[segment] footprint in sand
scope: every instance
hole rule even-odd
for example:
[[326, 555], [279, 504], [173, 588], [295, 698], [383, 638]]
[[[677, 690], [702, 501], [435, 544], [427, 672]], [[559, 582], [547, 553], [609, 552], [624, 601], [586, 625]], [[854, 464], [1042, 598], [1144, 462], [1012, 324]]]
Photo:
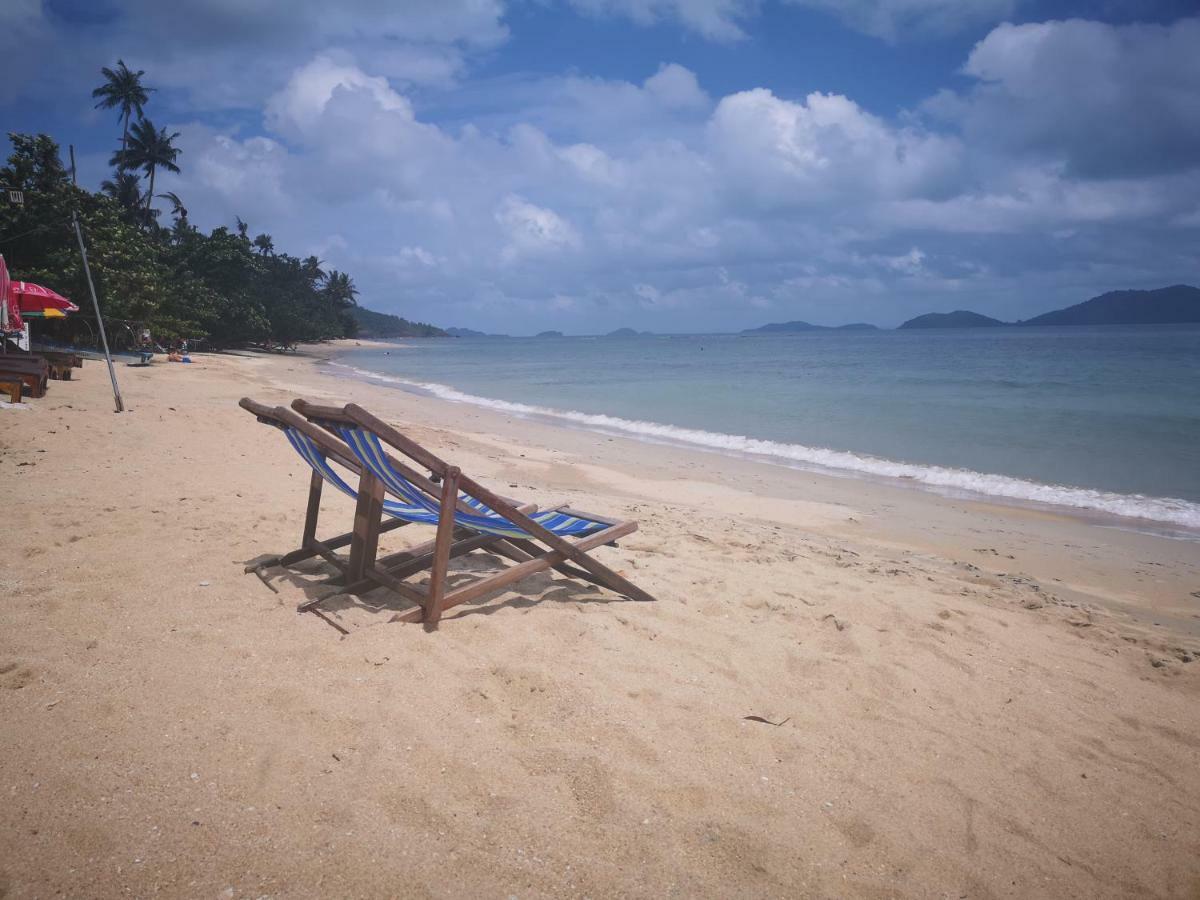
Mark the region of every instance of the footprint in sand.
[[34, 670], [15, 661], [0, 662], [0, 687], [11, 690], [18, 690], [30, 684], [35, 678]]

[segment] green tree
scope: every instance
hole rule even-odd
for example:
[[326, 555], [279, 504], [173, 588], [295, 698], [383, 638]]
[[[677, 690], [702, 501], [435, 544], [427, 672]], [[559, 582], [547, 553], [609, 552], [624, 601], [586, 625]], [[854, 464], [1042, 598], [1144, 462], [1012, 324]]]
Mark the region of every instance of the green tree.
[[173, 145], [173, 141], [180, 136], [178, 132], [169, 135], [165, 128], [157, 129], [149, 119], [143, 118], [134, 124], [127, 148], [117, 151], [110, 160], [110, 164], [123, 169], [140, 169], [148, 175], [149, 185], [146, 195], [146, 220], [148, 225], [151, 220], [151, 206], [154, 195], [155, 172], [160, 168], [177, 173], [181, 171], [175, 162], [181, 151]]
[[[77, 300], [88, 295], [75, 238], [69, 225], [72, 213], [77, 213], [83, 228], [96, 287], [114, 347], [129, 346], [139, 328], [148, 325], [159, 339], [207, 338], [216, 348], [269, 341], [284, 345], [354, 335], [357, 325], [353, 314], [374, 315], [355, 306], [357, 291], [349, 273], [324, 270], [317, 256], [298, 258], [276, 249], [269, 234], [250, 239], [247, 224], [238, 218], [236, 231], [223, 227], [206, 234], [190, 224], [182, 201], [174, 192], [158, 195], [171, 203], [174, 228], [146, 227], [144, 195], [137, 173], [120, 167], [95, 193], [75, 187], [62, 164], [58, 145], [47, 135], [11, 134], [12, 152], [0, 173], [0, 181], [26, 191], [25, 206], [0, 205], [0, 247], [15, 277], [36, 281]], [[37, 324], [41, 335], [90, 336], [83, 323], [91, 319], [85, 308], [77, 316]], [[130, 135], [129, 154], [151, 134], [171, 140], [147, 122], [139, 122]]]
[[92, 91], [92, 98], [98, 98], [95, 108], [102, 109], [120, 108], [119, 122], [123, 122], [122, 151], [127, 150], [130, 128], [130, 119], [135, 111], [140, 121], [143, 114], [143, 109], [148, 101], [148, 94], [156, 89], [145, 87], [141, 82], [141, 77], [145, 74], [144, 70], [132, 72], [120, 58], [116, 70], [105, 67], [101, 70], [106, 82]]
[[357, 305], [356, 300], [358, 292], [352, 278], [346, 273], [331, 269], [325, 280], [324, 291], [337, 309], [345, 309]]
[[188, 212], [182, 201], [175, 192], [168, 192], [157, 195], [159, 198], [168, 200], [172, 205], [171, 215], [177, 220], [187, 221]]
[[4, 168], [0, 170], [0, 181], [26, 191], [38, 194], [55, 192], [69, 183], [67, 171], [61, 160], [58, 144], [47, 135], [31, 135], [10, 133], [9, 138], [14, 150]]
[[114, 171], [114, 179], [107, 179], [101, 183], [101, 193], [113, 200], [125, 210], [127, 222], [135, 224], [141, 219], [140, 208], [144, 199], [142, 193], [140, 185], [140, 179], [134, 172], [118, 169]]

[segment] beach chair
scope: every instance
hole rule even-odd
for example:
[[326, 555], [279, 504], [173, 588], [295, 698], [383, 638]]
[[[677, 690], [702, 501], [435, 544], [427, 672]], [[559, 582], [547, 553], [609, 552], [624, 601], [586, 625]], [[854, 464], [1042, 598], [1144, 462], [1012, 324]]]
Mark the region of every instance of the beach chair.
[[[544, 511], [523, 510], [511, 500], [494, 493], [354, 403], [338, 409], [297, 400], [291, 406], [304, 417], [340, 438], [360, 463], [362, 477], [358, 496], [382, 497], [385, 491], [426, 512], [430, 524], [436, 519], [437, 534], [430, 564], [430, 583], [427, 591], [418, 588], [374, 566], [372, 531], [383, 510], [377, 500], [369, 503], [363, 574], [369, 580], [417, 603], [419, 608], [399, 617], [404, 620], [436, 624], [444, 611], [551, 568], [573, 578], [582, 579], [637, 601], [654, 601], [653, 597], [589, 555], [593, 551], [637, 530], [637, 522], [614, 520], [564, 506]], [[448, 591], [447, 566], [455, 541], [455, 530], [501, 539], [490, 544], [489, 550], [514, 562], [514, 566]], [[407, 464], [389, 453], [389, 447], [408, 459]], [[427, 479], [413, 465], [432, 474]]]
[[[269, 407], [244, 397], [239, 404], [262, 422], [280, 430], [300, 457], [312, 469], [304, 528], [300, 547], [283, 555], [257, 561], [247, 572], [274, 565], [287, 567], [319, 555], [340, 570], [346, 593], [359, 593], [378, 586], [364, 575], [367, 553], [371, 555], [377, 569], [394, 578], [401, 578], [430, 566], [436, 542], [430, 542], [375, 560], [379, 535], [409, 524], [436, 524], [437, 518], [424, 509], [400, 500], [379, 499], [370, 490], [360, 493], [363, 473], [360, 464], [346, 445], [333, 434], [311, 423], [287, 407]], [[357, 502], [353, 531], [323, 540], [317, 537], [322, 491], [326, 483]], [[449, 553], [453, 557], [497, 543], [500, 538], [459, 531]], [[377, 502], [390, 521], [371, 527], [373, 506]], [[320, 602], [321, 598], [301, 604], [298, 611], [306, 611]], [[359, 487], [352, 487], [338, 468], [346, 470]], [[339, 556], [336, 551], [348, 546], [349, 556]], [[535, 505], [521, 507], [526, 512], [536, 511]]]
[[[273, 408], [243, 397], [238, 404], [254, 415], [258, 421], [279, 429], [312, 470], [307, 508], [301, 544], [297, 549], [269, 560], [265, 564], [289, 566], [319, 555], [345, 573], [351, 563], [334, 551], [353, 543], [354, 531], [322, 541], [316, 537], [323, 485], [327, 482], [350, 497], [357, 498], [357, 489], [350, 486], [330, 463], [331, 458], [358, 478], [361, 468], [347, 448], [338, 446], [335, 441], [289, 409], [282, 407]], [[397, 519], [387, 530], [406, 523]]]

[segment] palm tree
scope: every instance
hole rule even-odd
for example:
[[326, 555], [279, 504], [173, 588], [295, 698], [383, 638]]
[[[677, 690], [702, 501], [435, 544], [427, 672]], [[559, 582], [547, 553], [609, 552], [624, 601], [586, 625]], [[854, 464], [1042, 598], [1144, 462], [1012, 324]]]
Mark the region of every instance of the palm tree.
[[104, 180], [101, 185], [101, 192], [121, 205], [124, 209], [135, 209], [141, 205], [143, 198], [140, 186], [140, 179], [138, 175], [132, 172], [118, 169], [114, 173], [113, 180]]
[[356, 305], [356, 297], [358, 293], [352, 279], [348, 274], [335, 270], [331, 270], [326, 277], [325, 292], [338, 308], [347, 308]]
[[252, 243], [258, 250], [261, 255], [273, 255], [274, 249], [273, 240], [269, 234], [264, 233], [256, 236]]
[[172, 205], [171, 215], [178, 220], [187, 221], [188, 212], [181, 199], [176, 193], [170, 191], [157, 195], [158, 198], [168, 200]]
[[318, 259], [315, 255], [311, 255], [303, 260], [301, 264], [301, 268], [305, 278], [314, 283], [321, 281], [325, 278], [325, 272], [321, 269], [322, 261]]
[[145, 74], [144, 70], [131, 71], [122, 60], [118, 60], [118, 64], [115, 70], [105, 67], [101, 70], [107, 82], [93, 90], [92, 96], [100, 99], [94, 107], [107, 109], [120, 108], [119, 121], [123, 122], [122, 152], [127, 150], [131, 115], [135, 112], [141, 120], [144, 105], [148, 102], [148, 94], [156, 89], [143, 86], [140, 79]]
[[109, 164], [125, 169], [142, 169], [149, 177], [149, 189], [146, 195], [146, 219], [150, 221], [156, 171], [160, 168], [176, 173], [181, 172], [175, 161], [181, 151], [171, 143], [179, 137], [179, 133], [168, 134], [166, 129], [157, 130], [149, 119], [143, 118], [133, 126], [128, 147], [115, 153]]

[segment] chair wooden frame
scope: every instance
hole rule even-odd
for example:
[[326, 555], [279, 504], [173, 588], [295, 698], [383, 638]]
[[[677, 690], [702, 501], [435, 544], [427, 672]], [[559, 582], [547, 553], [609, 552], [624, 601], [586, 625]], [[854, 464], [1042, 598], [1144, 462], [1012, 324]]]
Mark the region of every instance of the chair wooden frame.
[[[301, 545], [288, 553], [261, 561], [246, 571], [272, 566], [288, 567], [319, 555], [338, 569], [345, 586], [339, 593], [361, 594], [378, 586], [376, 580], [367, 577], [366, 570], [372, 568], [377, 576], [401, 579], [431, 567], [437, 541], [429, 541], [381, 558], [377, 557], [379, 535], [413, 523], [400, 518], [382, 521], [384, 491], [382, 483], [363, 468], [343, 441], [330, 432], [313, 424], [287, 407], [270, 407], [245, 397], [238, 403], [263, 423], [280, 429], [294, 428], [313, 441], [324, 455], [359, 478], [353, 529], [349, 532], [323, 540], [316, 537], [325, 478], [314, 469], [311, 473]], [[459, 529], [449, 552], [449, 559], [497, 543], [502, 539], [492, 535], [481, 535]], [[298, 612], [310, 611], [332, 594], [301, 603]], [[433, 483], [413, 472], [430, 490], [437, 490]], [[334, 552], [349, 545], [349, 558]], [[536, 504], [522, 507], [525, 512], [537, 511]]]
[[[345, 575], [356, 562], [353, 551], [349, 560], [334, 552], [353, 543], [357, 532], [353, 531], [323, 540], [316, 538], [324, 478], [314, 469], [311, 473], [304, 525], [300, 546], [292, 551], [270, 559], [262, 564], [287, 567], [319, 555], [337, 568]], [[316, 428], [286, 407], [270, 407], [247, 398], [241, 398], [239, 405], [254, 415], [258, 421], [280, 429], [291, 427], [299, 429], [316, 442], [327, 457], [361, 478], [362, 468], [347, 447], [323, 430]], [[389, 531], [407, 524], [399, 519], [381, 526], [381, 531]]]
[[[422, 555], [389, 570], [373, 561], [382, 515], [381, 503], [369, 501], [363, 511], [363, 581], [386, 587], [419, 606], [397, 617], [401, 620], [436, 625], [446, 610], [493, 592], [539, 572], [554, 569], [575, 579], [582, 579], [637, 601], [654, 601], [652, 596], [588, 554], [637, 530], [638, 522], [613, 520], [563, 507], [553, 510], [603, 523], [606, 527], [585, 537], [570, 539], [555, 534], [529, 516], [537, 507], [523, 506], [493, 492], [354, 403], [338, 408], [297, 400], [291, 405], [296, 412], [333, 436], [339, 424], [366, 430], [411, 462], [406, 463], [389, 454], [386, 461], [437, 504], [439, 515], [434, 541], [421, 546]], [[511, 560], [514, 565], [450, 591], [447, 578], [449, 559], [462, 553], [482, 548]], [[460, 493], [479, 502], [525, 532], [525, 537], [500, 537], [456, 526], [454, 511], [478, 512], [460, 501]], [[359, 465], [364, 481], [359, 497], [381, 495], [382, 487], [371, 473]], [[428, 591], [405, 583], [404, 579], [427, 569], [431, 575]], [[431, 473], [430, 479], [414, 470], [414, 465]]]

